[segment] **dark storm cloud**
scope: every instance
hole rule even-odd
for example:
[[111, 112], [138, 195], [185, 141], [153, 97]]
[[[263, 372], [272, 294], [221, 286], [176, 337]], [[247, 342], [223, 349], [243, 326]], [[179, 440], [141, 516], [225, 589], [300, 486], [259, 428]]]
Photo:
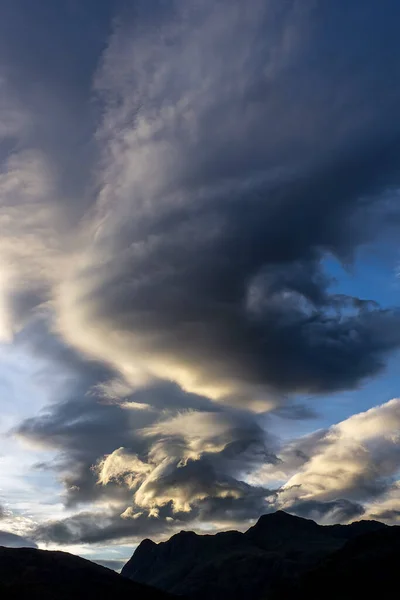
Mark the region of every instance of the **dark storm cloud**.
[[[395, 400], [350, 418], [326, 430], [322, 430], [279, 447], [279, 441], [264, 431], [254, 414], [219, 405], [211, 412], [212, 404], [205, 399], [183, 392], [175, 385], [161, 382], [153, 388], [155, 402], [150, 388], [113, 397], [113, 393], [124, 391], [113, 379], [113, 372], [81, 357], [39, 328], [27, 336], [30, 344], [35, 338], [42, 354], [52, 356], [54, 363], [40, 375], [45, 382], [50, 373], [58, 369], [62, 385], [57, 387], [60, 400], [49, 406], [43, 414], [23, 422], [17, 431], [23, 438], [60, 451], [55, 463], [45, 467], [55, 469], [65, 486], [67, 505], [92, 504], [92, 509], [65, 519], [41, 523], [31, 534], [36, 541], [61, 544], [96, 543], [121, 539], [139, 540], [146, 535], [157, 537], [199, 523], [236, 524], [250, 521], [279, 507], [326, 523], [350, 521], [364, 513], [362, 502], [380, 498], [391, 488], [393, 475], [398, 467], [399, 452], [394, 435], [398, 429], [399, 401]], [[193, 409], [182, 411], [183, 394]], [[276, 488], [276, 482], [281, 479], [288, 481], [285, 486]], [[272, 490], [266, 485], [267, 481], [276, 481]], [[163, 396], [165, 401], [161, 413], [159, 401]], [[245, 483], [248, 476], [253, 484]]]
[[[42, 419], [37, 417], [22, 424], [18, 432], [22, 437], [58, 449], [62, 458], [52, 467], [63, 472], [62, 478], [67, 494], [67, 505], [101, 500], [119, 504], [119, 510], [110, 515], [84, 513], [59, 522], [43, 523], [35, 533], [35, 539], [60, 543], [89, 543], [121, 538], [157, 534], [194, 521], [231, 521], [256, 518], [267, 509], [268, 489], [247, 485], [240, 479], [256, 466], [275, 459], [271, 450], [267, 450], [265, 434], [255, 426], [237, 431], [230, 429], [221, 437], [219, 450], [206, 452], [214, 442], [206, 438], [204, 442], [205, 450], [197, 449], [198, 457], [186, 458], [190, 444], [184, 435], [163, 433], [163, 422], [155, 424], [159, 429], [151, 439], [141, 437], [141, 424], [158, 419], [155, 414], [141, 410], [130, 420], [130, 409], [123, 410], [117, 405], [102, 405], [87, 399], [57, 406]], [[97, 473], [91, 468], [106, 455], [107, 467], [119, 458], [121, 452], [113, 450], [123, 444], [127, 460], [123, 471], [117, 471], [99, 486]], [[136, 475], [135, 462], [128, 462], [133, 453], [149, 465], [148, 478], [141, 479], [133, 486], [128, 482]], [[198, 413], [193, 413], [193, 420], [199, 419]], [[229, 421], [229, 414], [222, 419]], [[211, 415], [210, 426], [215, 416]], [[106, 471], [102, 465], [100, 473]]]
[[[61, 544], [100, 543], [114, 540], [135, 539], [139, 541], [149, 535], [156, 536], [174, 529], [170, 523], [164, 519], [157, 518], [144, 515], [136, 519], [123, 519], [118, 513], [87, 512], [77, 514], [64, 520], [43, 522], [33, 533], [33, 537], [40, 542]], [[179, 526], [185, 526], [185, 521], [179, 521]]]
[[[323, 259], [329, 254], [349, 263], [361, 244], [370, 243], [397, 209], [389, 191], [399, 184], [400, 129], [398, 125], [400, 59], [396, 23], [397, 3], [387, 2], [384, 11], [372, 2], [321, 4], [306, 2], [301, 12], [297, 3], [253, 2], [254, 16], [242, 2], [219, 1], [197, 10], [173, 2], [170, 16], [164, 14], [157, 26], [120, 25], [106, 53], [97, 86], [107, 99], [103, 126], [100, 130], [106, 148], [98, 234], [88, 248], [90, 260], [72, 282], [77, 306], [68, 306], [73, 325], [65, 334], [88, 350], [121, 362], [146, 357], [146, 368], [157, 375], [164, 371], [193, 392], [216, 388], [216, 396], [240, 405], [274, 393], [321, 393], [353, 388], [383, 368], [387, 354], [400, 346], [400, 311], [332, 292]], [[85, 327], [90, 333], [86, 340], [75, 331]]]
[[[165, 479], [161, 478], [155, 485], [160, 487], [156, 491], [161, 495], [169, 491], [172, 484], [175, 486], [174, 495], [187, 493], [200, 492], [207, 495], [193, 503], [193, 508], [189, 511], [175, 511], [171, 502], [161, 506], [155, 515], [151, 515], [145, 510], [141, 512], [132, 512], [122, 516], [117, 512], [83, 512], [62, 520], [42, 522], [32, 533], [33, 538], [39, 542], [61, 544], [98, 543], [119, 540], [141, 541], [145, 537], [157, 538], [161, 536], [171, 535], [179, 530], [197, 526], [202, 523], [209, 523], [223, 527], [235, 525], [240, 527], [243, 522], [250, 522], [274, 508], [266, 500], [266, 495], [270, 493], [266, 488], [252, 486], [227, 478], [219, 481], [215, 473], [210, 473], [207, 468], [195, 462], [182, 470], [176, 470]], [[218, 497], [215, 491], [224, 487], [232, 494]], [[240, 491], [241, 495], [236, 497], [231, 493]], [[138, 506], [135, 511], [141, 511]]]
[[43, 447], [58, 450], [57, 457], [50, 463], [38, 464], [36, 468], [54, 470], [64, 486], [66, 506], [93, 503], [114, 505], [99, 519], [98, 514], [84, 513], [63, 521], [44, 523], [35, 534], [36, 538], [64, 542], [104, 540], [143, 534], [147, 528], [158, 533], [178, 522], [190, 522], [203, 516], [212, 519], [213, 498], [216, 504], [215, 510], [221, 512], [221, 499], [225, 499], [225, 507], [232, 515], [236, 511], [251, 518], [261, 513], [268, 491], [246, 485], [241, 479], [257, 465], [275, 460], [273, 449], [276, 442], [264, 432], [253, 416], [230, 409], [216, 407], [206, 398], [184, 392], [174, 384], [162, 382], [135, 392], [124, 388], [113, 372], [100, 364], [86, 359], [63, 345], [61, 341], [46, 331], [45, 322], [41, 321], [18, 336], [18, 343], [36, 349], [36, 355], [47, 359], [46, 365], [38, 375], [40, 381], [57, 399], [46, 407], [41, 414], [23, 421], [15, 431], [19, 437]]
[[4, 266], [1, 293], [5, 324], [0, 330], [0, 336], [9, 341], [14, 333], [24, 326], [43, 303], [48, 302], [54, 294], [51, 262], [65, 259], [79, 222], [94, 200], [89, 190], [98, 151], [94, 139], [97, 111], [92, 100], [92, 76], [107, 40], [118, 3], [111, 0], [89, 0], [83, 4], [74, 0], [61, 1], [55, 4], [49, 0], [34, 4], [26, 0], [1, 0], [0, 5], [0, 209], [5, 225], [2, 229], [1, 250]]
[[[63, 3], [57, 10], [48, 0], [37, 10], [23, 0], [4, 3], [5, 19], [14, 31], [28, 29], [21, 45], [5, 30], [2, 40], [13, 74], [10, 85], [22, 106], [21, 92], [34, 84], [40, 96], [29, 103], [30, 124], [20, 144], [30, 145], [31, 139], [54, 167], [56, 185], [46, 202], [60, 206], [65, 222], [51, 230], [56, 240], [68, 224], [84, 224], [77, 237], [85, 268], [59, 269], [62, 281], [23, 291], [19, 308], [29, 313], [41, 300], [53, 298], [65, 338], [118, 368], [145, 360], [147, 369], [195, 391], [213, 388], [217, 395], [238, 404], [279, 393], [305, 392], [318, 393], [354, 387], [383, 368], [386, 355], [400, 344], [399, 312], [332, 293], [322, 260], [329, 253], [349, 262], [360, 244], [371, 240], [397, 208], [387, 193], [398, 183], [399, 129], [396, 124], [400, 94], [396, 2], [387, 0], [383, 11], [373, 1], [321, 5], [253, 0], [251, 12], [242, 2], [208, 1], [201, 6], [171, 2], [167, 10], [163, 3], [134, 2], [133, 16], [127, 11], [107, 43], [112, 15], [118, 13], [118, 2]], [[94, 77], [99, 110], [90, 102]], [[87, 212], [98, 192], [97, 211]], [[89, 144], [91, 160], [82, 157]], [[103, 120], [94, 135], [100, 114]]]
[[292, 402], [287, 401], [276, 408], [273, 412], [274, 415], [282, 419], [297, 420], [308, 420], [317, 418], [318, 414], [314, 408], [298, 402]]
[[143, 538], [149, 536], [154, 539], [171, 535], [177, 531], [195, 526], [199, 523], [217, 521], [221, 524], [238, 522], [255, 519], [267, 509], [261, 498], [265, 494], [265, 490], [258, 489], [259, 500], [257, 506], [255, 499], [258, 493], [253, 489], [251, 493], [253, 499], [243, 496], [237, 504], [233, 498], [206, 498], [192, 512], [174, 512], [170, 503], [160, 507], [157, 517], [150, 515], [145, 512], [136, 514], [135, 518], [121, 516], [117, 511], [98, 512], [82, 512], [64, 519], [44, 522], [32, 531], [32, 537], [39, 542], [45, 543], [66, 544], [94, 543], [98, 544], [117, 540], [121, 541], [127, 540], [140, 542]]
[[119, 2], [112, 0], [61, 1], [56, 4], [50, 0], [44, 0], [37, 5], [25, 0], [1, 0], [0, 45], [1, 60], [0, 75], [4, 74], [8, 84], [13, 90], [15, 99], [29, 110], [32, 116], [21, 140], [10, 147], [13, 151], [21, 149], [21, 145], [38, 148], [48, 156], [57, 169], [62, 196], [53, 198], [53, 202], [65, 201], [65, 216], [81, 215], [85, 206], [82, 184], [87, 181], [94, 158], [94, 145], [92, 139], [95, 124], [93, 110], [90, 100], [92, 75], [106, 43]]
[[[42, 413], [23, 421], [16, 430], [17, 435], [44, 447], [56, 449], [59, 453], [54, 464], [44, 465], [37, 465], [37, 467], [54, 469], [65, 483], [66, 501], [68, 505], [96, 500], [105, 491], [98, 486], [92, 468], [99, 458], [123, 444], [129, 444], [134, 426], [129, 414], [117, 405], [102, 400], [93, 388], [109, 381], [116, 374], [100, 363], [88, 360], [64, 345], [61, 340], [47, 332], [45, 323], [41, 321], [19, 335], [16, 342], [23, 347], [32, 349], [36, 357], [46, 361], [37, 378], [43, 389], [49, 393], [52, 401]], [[126, 497], [123, 492], [111, 484], [106, 492], [111, 495]], [[148, 424], [144, 412], [144, 423]]]
[[371, 518], [379, 519], [397, 524], [400, 520], [400, 509], [393, 509], [391, 510], [379, 510], [375, 513], [371, 513]]
[[[378, 475], [381, 466], [392, 479], [399, 452], [383, 437], [367, 454], [351, 445], [353, 436], [334, 430], [350, 446], [345, 482], [331, 431], [317, 433], [286, 449], [278, 461], [275, 440], [265, 433], [251, 410], [277, 409], [277, 415], [308, 419], [312, 414], [286, 398], [300, 392], [314, 394], [352, 388], [384, 367], [386, 355], [400, 346], [400, 312], [367, 301], [334, 293], [324, 263], [329, 255], [349, 264], [363, 245], [386, 233], [390, 244], [400, 211], [393, 191], [398, 186], [400, 161], [398, 1], [355, 0], [324, 3], [271, 0], [205, 0], [201, 3], [139, 1], [116, 22], [112, 37], [107, 39], [115, 2], [55, 3], [47, 0], [34, 10], [27, 0], [4, 0], [5, 14], [16, 30], [30, 26], [21, 48], [0, 23], [0, 43], [10, 62], [8, 111], [18, 108], [15, 128], [0, 122], [7, 135], [6, 153], [15, 136], [14, 154], [0, 173], [2, 209], [14, 218], [1, 248], [5, 264], [13, 264], [9, 285], [11, 331], [26, 327], [15, 339], [48, 364], [39, 379], [52, 401], [42, 413], [22, 422], [16, 431], [21, 437], [58, 452], [53, 467], [64, 484], [68, 506], [93, 503], [93, 510], [39, 525], [34, 539], [64, 543], [88, 543], [160, 533], [194, 521], [252, 519], [281, 501], [300, 510], [318, 510], [322, 519], [357, 512], [359, 497], [382, 495], [389, 485]], [[250, 486], [245, 480], [266, 464], [274, 475], [286, 469], [294, 484], [273, 493], [261, 482]], [[29, 319], [46, 300], [47, 327], [29, 326]], [[326, 469], [313, 471], [318, 454]], [[20, 151], [34, 146], [35, 156]], [[398, 415], [397, 403], [387, 411]]]

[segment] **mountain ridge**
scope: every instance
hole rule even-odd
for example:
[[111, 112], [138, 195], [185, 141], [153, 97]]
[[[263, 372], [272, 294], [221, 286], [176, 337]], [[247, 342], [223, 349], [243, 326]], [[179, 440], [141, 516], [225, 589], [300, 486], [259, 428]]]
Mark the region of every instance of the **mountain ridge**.
[[327, 600], [351, 600], [355, 597], [389, 596], [391, 588], [397, 583], [397, 573], [400, 556], [400, 527], [386, 525], [377, 521], [362, 520], [346, 525], [319, 525], [311, 520], [280, 512], [264, 515], [245, 532], [229, 531], [203, 535], [190, 531], [180, 531], [164, 542], [156, 543], [149, 539], [143, 540], [120, 575], [105, 567], [69, 553], [41, 550], [33, 548], [0, 548], [0, 599], [5, 600], [87, 600], [171, 600], [178, 597], [187, 600], [320, 600], [321, 595]]
[[171, 595], [141, 583], [134, 582], [105, 567], [78, 556], [66, 552], [41, 550], [33, 548], [14, 548], [0, 547], [0, 600], [71, 600], [85, 600], [93, 598], [97, 600], [108, 600], [112, 598], [119, 600], [171, 600]]
[[315, 567], [330, 555], [344, 547], [347, 542], [363, 534], [377, 531], [389, 527], [381, 522], [364, 520], [345, 525], [319, 525], [314, 521], [280, 511], [261, 516], [256, 523], [243, 533], [234, 530], [212, 534], [197, 534], [191, 531], [183, 531], [173, 535], [168, 541], [157, 543], [145, 539], [138, 547], [121, 572], [125, 576], [177, 595], [185, 595], [194, 600], [199, 600], [205, 597], [209, 600], [228, 598], [232, 600], [241, 600], [249, 597], [260, 598], [284, 581], [298, 579], [304, 572]]

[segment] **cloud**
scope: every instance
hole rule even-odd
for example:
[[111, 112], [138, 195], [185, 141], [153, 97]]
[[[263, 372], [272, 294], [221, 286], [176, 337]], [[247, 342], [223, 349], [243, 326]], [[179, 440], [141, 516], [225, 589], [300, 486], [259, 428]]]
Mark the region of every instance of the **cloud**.
[[[135, 540], [139, 542], [144, 537], [150, 535], [155, 536], [173, 529], [168, 521], [145, 515], [141, 515], [135, 519], [123, 519], [117, 511], [95, 511], [81, 512], [61, 520], [47, 521], [40, 524], [33, 532], [34, 539], [42, 543], [53, 543], [61, 545], [70, 544], [98, 544], [102, 542], [111, 542], [115, 540]], [[180, 521], [181, 529], [184, 522]]]
[[14, 548], [24, 547], [37, 548], [37, 546], [35, 542], [28, 538], [15, 534], [5, 531], [0, 531], [0, 546], [4, 546]]
[[[397, 84], [397, 32], [387, 22], [395, 5], [390, 1], [382, 24], [382, 12], [365, 3], [324, 5], [252, 1], [251, 11], [242, 3], [222, 0], [201, 5], [172, 3], [170, 10], [149, 14], [141, 1], [136, 5], [135, 19], [126, 18], [115, 30], [98, 71], [96, 86], [105, 111], [98, 132], [103, 152], [98, 198], [84, 237], [83, 259], [60, 286], [57, 302], [60, 329], [69, 342], [119, 368], [132, 382], [142, 385], [153, 378], [172, 379], [188, 391], [258, 411], [276, 406], [283, 394], [331, 392], [354, 387], [383, 368], [386, 355], [400, 345], [400, 315], [397, 309], [383, 309], [372, 302], [333, 293], [322, 264], [329, 254], [349, 263], [360, 246], [371, 242], [392, 215], [396, 205], [388, 199], [389, 190], [398, 183], [400, 132], [396, 124], [400, 88]], [[340, 30], [341, 45], [333, 33]]]
[[100, 565], [115, 571], [120, 572], [124, 565], [126, 564], [127, 560], [125, 559], [93, 559], [93, 563], [94, 562]]
[[[24, 0], [6, 1], [0, 25], [0, 47], [9, 58], [9, 68], [0, 72], [1, 103], [0, 202], [2, 271], [0, 275], [0, 336], [26, 347], [46, 363], [39, 377], [50, 402], [42, 413], [23, 420], [15, 431], [23, 441], [57, 452], [55, 460], [37, 467], [54, 470], [64, 486], [66, 507], [83, 512], [38, 526], [37, 539], [62, 543], [95, 542], [171, 531], [183, 523], [247, 520], [280, 505], [330, 521], [380, 509], [372, 504], [382, 498], [388, 515], [397, 510], [393, 487], [398, 467], [398, 400], [279, 448], [279, 441], [264, 431], [263, 410], [300, 419], [312, 414], [294, 400], [302, 393], [314, 395], [355, 388], [384, 368], [387, 356], [400, 347], [400, 312], [368, 300], [336, 293], [324, 265], [330, 256], [350, 265], [363, 247], [397, 235], [400, 133], [397, 114], [400, 99], [397, 1], [387, 0], [384, 12], [371, 0], [328, 3], [251, 0], [251, 8], [239, 0], [168, 3], [136, 1], [132, 8], [91, 0], [81, 7], [68, 3], [56, 12], [50, 0], [33, 9]], [[21, 48], [18, 36], [3, 29], [10, 18], [15, 31], [30, 29]]]
[[[204, 413], [189, 412], [161, 421], [138, 432], [150, 441], [145, 460], [120, 448], [98, 464], [99, 483], [106, 484], [114, 480], [122, 481], [134, 491], [133, 502], [136, 510], [144, 509], [156, 515], [161, 506], [170, 505], [173, 513], [191, 512], [201, 508], [203, 502], [221, 499], [229, 499], [233, 512], [237, 500], [241, 500], [245, 496], [252, 498], [255, 490], [255, 504], [251, 509], [260, 511], [263, 505], [259, 497], [259, 491], [244, 483], [243, 479], [255, 466], [275, 459], [272, 450], [268, 448], [267, 434], [249, 416], [233, 413]], [[264, 497], [269, 493], [264, 489]]]
[[135, 450], [132, 436], [130, 448], [119, 448], [98, 461], [96, 470], [101, 489], [113, 484], [126, 492], [114, 505], [110, 502], [108, 510], [100, 512], [84, 512], [64, 520], [44, 523], [35, 531], [35, 539], [48, 542], [65, 543], [91, 543], [122, 538], [139, 539], [145, 535], [157, 537], [189, 525], [196, 528], [201, 523], [235, 526], [248, 522], [262, 514], [280, 508], [325, 524], [352, 521], [361, 517], [378, 519], [391, 523], [398, 522], [399, 506], [398, 483], [392, 483], [400, 468], [399, 442], [398, 438], [400, 401], [395, 399], [387, 403], [351, 417], [326, 430], [321, 430], [278, 448], [278, 441], [262, 432], [249, 416], [233, 413], [180, 413], [136, 431], [136, 436], [148, 442], [141, 451]]
[[[393, 483], [400, 466], [398, 437], [400, 401], [396, 399], [354, 416], [331, 427], [281, 445], [278, 439], [267, 433], [255, 414], [216, 404], [214, 413], [205, 399], [188, 394], [188, 405], [199, 403], [196, 409], [182, 411], [181, 390], [174, 385], [160, 382], [153, 390], [157, 406], [151, 404], [151, 388], [128, 393], [129, 388], [111, 378], [113, 374], [95, 363], [82, 359], [61, 345], [58, 349], [50, 336], [51, 357], [68, 372], [65, 398], [49, 407], [43, 415], [24, 421], [18, 429], [18, 435], [27, 441], [56, 449], [60, 458], [44, 467], [55, 469], [65, 485], [67, 506], [84, 505], [91, 508], [65, 519], [40, 523], [32, 535], [36, 541], [62, 544], [97, 543], [119, 539], [139, 540], [144, 536], [158, 537], [189, 526], [196, 528], [201, 523], [237, 526], [258, 517], [262, 513], [281, 508], [323, 523], [348, 522], [365, 515], [396, 523], [399, 497]], [[158, 406], [164, 389], [166, 400], [161, 413]], [[40, 345], [43, 353], [46, 338], [42, 332]]]
[[[104, 399], [97, 389], [113, 379], [115, 373], [103, 365], [80, 356], [47, 331], [45, 321], [40, 320], [18, 336], [16, 343], [31, 351], [37, 358], [41, 357], [43, 364], [41, 371], [37, 376], [42, 392], [48, 395], [49, 403], [41, 413], [23, 420], [14, 432], [20, 440], [33, 444], [38, 448], [55, 450], [58, 454], [51, 464], [38, 464], [37, 468], [54, 470], [64, 485], [66, 505], [73, 506], [82, 503], [96, 501], [102, 494], [102, 489], [96, 484], [96, 477], [91, 468], [103, 454], [111, 452], [121, 443], [129, 444], [131, 433], [138, 426], [140, 417], [146, 425], [149, 411], [125, 410], [108, 399]], [[122, 491], [114, 488], [110, 485], [106, 492], [111, 496], [116, 495], [116, 502]]]
[[311, 519], [319, 523], [328, 525], [332, 524], [352, 522], [365, 515], [365, 507], [360, 504], [344, 499], [341, 499], [328, 502], [323, 502], [315, 500], [301, 502], [290, 506], [290, 512], [302, 517]]
[[3, 232], [0, 247], [3, 266], [0, 281], [0, 341], [10, 341], [42, 304], [49, 302], [61, 272], [65, 271], [78, 245], [76, 225], [90, 205], [90, 199], [84, 188], [89, 182], [96, 152], [93, 140], [95, 121], [90, 100], [92, 73], [100, 56], [109, 30], [116, 4], [90, 1], [80, 8], [71, 4], [55, 7], [50, 0], [44, 0], [40, 7], [34, 9], [26, 0], [4, 1], [1, 6], [0, 51], [5, 58], [0, 67], [0, 220]]
[[374, 500], [367, 505], [368, 517], [374, 519], [383, 520], [392, 524], [399, 525], [400, 523], [400, 480], [396, 480], [388, 489], [378, 500]]
[[222, 515], [223, 511], [233, 520], [236, 513], [250, 518], [261, 514], [266, 507], [265, 498], [268, 490], [245, 483], [245, 479], [255, 466], [275, 460], [274, 451], [276, 440], [265, 432], [253, 414], [226, 407], [215, 406], [207, 399], [183, 391], [174, 384], [164, 381], [142, 390], [134, 390], [115, 377], [115, 373], [98, 363], [82, 357], [46, 331], [46, 321], [42, 320], [18, 336], [18, 342], [29, 346], [46, 360], [40, 375], [43, 391], [47, 389], [51, 401], [40, 414], [25, 420], [14, 430], [19, 439], [36, 447], [56, 450], [54, 460], [36, 465], [38, 469], [54, 471], [64, 487], [64, 501], [69, 510], [82, 506], [86, 509], [75, 517], [40, 525], [35, 533], [35, 539], [63, 543], [72, 543], [111, 539], [115, 536], [128, 537], [146, 535], [146, 527], [158, 534], [180, 524], [204, 518], [212, 522], [214, 512]]
[[[25, 40], [29, 50], [38, 41], [44, 56], [55, 41], [55, 56], [42, 63], [33, 52], [22, 58], [12, 36], [3, 33], [16, 76], [7, 78], [7, 92], [20, 116], [15, 127], [16, 146], [4, 162], [4, 186], [14, 192], [3, 208], [8, 222], [14, 213], [10, 237], [5, 235], [4, 259], [14, 267], [2, 277], [3, 335], [9, 337], [45, 302], [66, 340], [98, 360], [109, 363], [138, 386], [155, 378], [174, 380], [187, 391], [257, 410], [274, 407], [286, 393], [332, 391], [354, 387], [383, 368], [386, 355], [400, 345], [399, 312], [333, 293], [322, 262], [331, 253], [346, 262], [394, 216], [395, 203], [387, 194], [397, 182], [398, 131], [395, 127], [399, 92], [397, 84], [397, 35], [389, 17], [395, 3], [390, 1], [384, 15], [370, 1], [361, 14], [357, 4], [322, 7], [253, 0], [250, 13], [241, 2], [204, 2], [203, 7], [172, 2], [169, 12], [157, 4], [150, 16], [144, 2], [135, 2], [134, 17], [128, 12], [116, 27], [100, 61], [112, 13], [118, 6], [96, 8], [94, 23], [86, 30], [93, 5], [80, 9], [79, 26], [71, 8], [61, 8], [59, 16], [67, 42], [77, 39], [67, 69], [56, 68], [63, 49], [54, 30], [41, 39], [40, 11], [30, 16], [38, 25]], [[22, 27], [32, 11], [21, 1], [8, 18]], [[34, 101], [28, 102], [23, 90], [31, 90], [33, 72], [40, 83]], [[94, 71], [99, 62], [95, 82], [99, 111], [89, 102]], [[333, 31], [342, 31], [340, 49]], [[379, 97], [369, 91], [380, 87]]]
[[303, 516], [307, 514], [328, 522], [339, 520], [351, 520], [354, 516], [365, 513], [377, 515], [379, 511], [384, 519], [390, 515], [385, 509], [391, 510], [396, 507], [396, 486], [392, 487], [400, 468], [399, 436], [400, 424], [400, 399], [394, 399], [386, 403], [350, 417], [326, 430], [321, 430], [298, 440], [290, 442], [277, 453], [278, 463], [263, 466], [258, 474], [253, 473], [253, 481], [264, 483], [280, 480], [284, 482], [277, 492], [275, 504], [281, 508], [286, 508]]
[[330, 500], [345, 496], [350, 499], [364, 499], [382, 494], [388, 488], [388, 483], [400, 468], [400, 450], [399, 441], [400, 419], [400, 400], [396, 399], [385, 404], [356, 415], [330, 428], [320, 442], [313, 447], [312, 455], [303, 468], [289, 479], [282, 493], [283, 498], [294, 496], [306, 500], [310, 498], [325, 500]]

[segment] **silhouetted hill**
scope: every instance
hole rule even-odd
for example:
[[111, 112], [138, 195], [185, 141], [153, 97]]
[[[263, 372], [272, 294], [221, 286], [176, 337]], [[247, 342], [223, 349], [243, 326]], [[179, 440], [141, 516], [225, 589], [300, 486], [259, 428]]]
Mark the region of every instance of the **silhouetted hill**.
[[321, 600], [352, 600], [360, 598], [393, 598], [398, 596], [398, 571], [400, 560], [400, 527], [387, 527], [387, 528], [361, 535], [347, 542], [343, 548], [333, 554], [320, 565], [306, 573], [295, 583], [278, 588], [272, 598], [276, 600]]
[[231, 531], [210, 535], [198, 535], [193, 532], [181, 532], [171, 537], [169, 541], [156, 544], [148, 539], [143, 541], [123, 569], [122, 574], [136, 581], [150, 584], [160, 589], [179, 595], [185, 595], [194, 600], [222, 600], [227, 597], [231, 600], [266, 598], [269, 592], [288, 582], [296, 582], [304, 573], [320, 564], [326, 558], [345, 546], [347, 542], [366, 532], [386, 530], [387, 526], [375, 521], [362, 521], [348, 525], [321, 526], [311, 520], [296, 517], [282, 511], [260, 517], [256, 524], [244, 533]]
[[145, 585], [133, 582], [106, 568], [79, 557], [67, 553], [46, 551], [29, 548], [10, 548], [0, 547], [0, 600], [7, 600], [111, 600], [167, 600], [172, 597], [165, 593]]
[[400, 557], [400, 527], [388, 527], [376, 521], [361, 521], [349, 525], [319, 526], [313, 521], [293, 516], [283, 512], [262, 516], [258, 522], [245, 533], [231, 531], [210, 535], [198, 535], [193, 532], [180, 532], [165, 542], [157, 544], [148, 539], [143, 541], [123, 570], [125, 577], [99, 565], [64, 552], [51, 552], [28, 548], [0, 548], [0, 600], [129, 600], [167, 600], [174, 597], [169, 592], [194, 600], [318, 600], [348, 600], [356, 598], [390, 597], [392, 586], [397, 586], [397, 567]]

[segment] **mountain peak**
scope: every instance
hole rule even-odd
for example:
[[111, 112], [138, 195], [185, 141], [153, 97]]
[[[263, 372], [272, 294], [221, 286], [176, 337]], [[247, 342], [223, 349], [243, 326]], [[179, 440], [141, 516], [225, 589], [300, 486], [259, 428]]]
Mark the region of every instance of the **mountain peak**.
[[313, 568], [327, 557], [343, 548], [349, 539], [355, 539], [367, 532], [382, 527], [378, 522], [364, 521], [348, 525], [322, 526], [313, 521], [281, 511], [264, 515], [246, 532], [228, 531], [215, 534], [199, 535], [192, 531], [181, 531], [167, 541], [156, 544], [147, 541], [143, 552], [136, 551], [122, 571], [123, 575], [136, 581], [146, 583], [168, 592], [194, 600], [211, 600], [227, 598], [231, 600], [244, 600], [248, 598], [266, 598], [271, 590]]
[[270, 531], [275, 529], [284, 530], [288, 528], [295, 529], [301, 528], [302, 530], [310, 528], [314, 530], [320, 528], [314, 521], [293, 515], [284, 511], [280, 510], [273, 513], [268, 513], [261, 516], [258, 520], [255, 525], [250, 528], [246, 533], [247, 535], [251, 532], [262, 530], [264, 532]]
[[158, 545], [150, 539], [146, 538], [146, 539], [142, 540], [136, 550], [136, 554], [146, 553], [152, 552], [152, 550]]
[[311, 521], [291, 514], [282, 510], [278, 510], [278, 511], [261, 515], [257, 522], [268, 523], [266, 522], [289, 523], [298, 523], [306, 521]]
[[151, 546], [156, 546], [156, 543], [150, 539], [148, 538], [144, 538], [140, 544], [140, 546], [142, 546], [148, 548], [153, 547]]

